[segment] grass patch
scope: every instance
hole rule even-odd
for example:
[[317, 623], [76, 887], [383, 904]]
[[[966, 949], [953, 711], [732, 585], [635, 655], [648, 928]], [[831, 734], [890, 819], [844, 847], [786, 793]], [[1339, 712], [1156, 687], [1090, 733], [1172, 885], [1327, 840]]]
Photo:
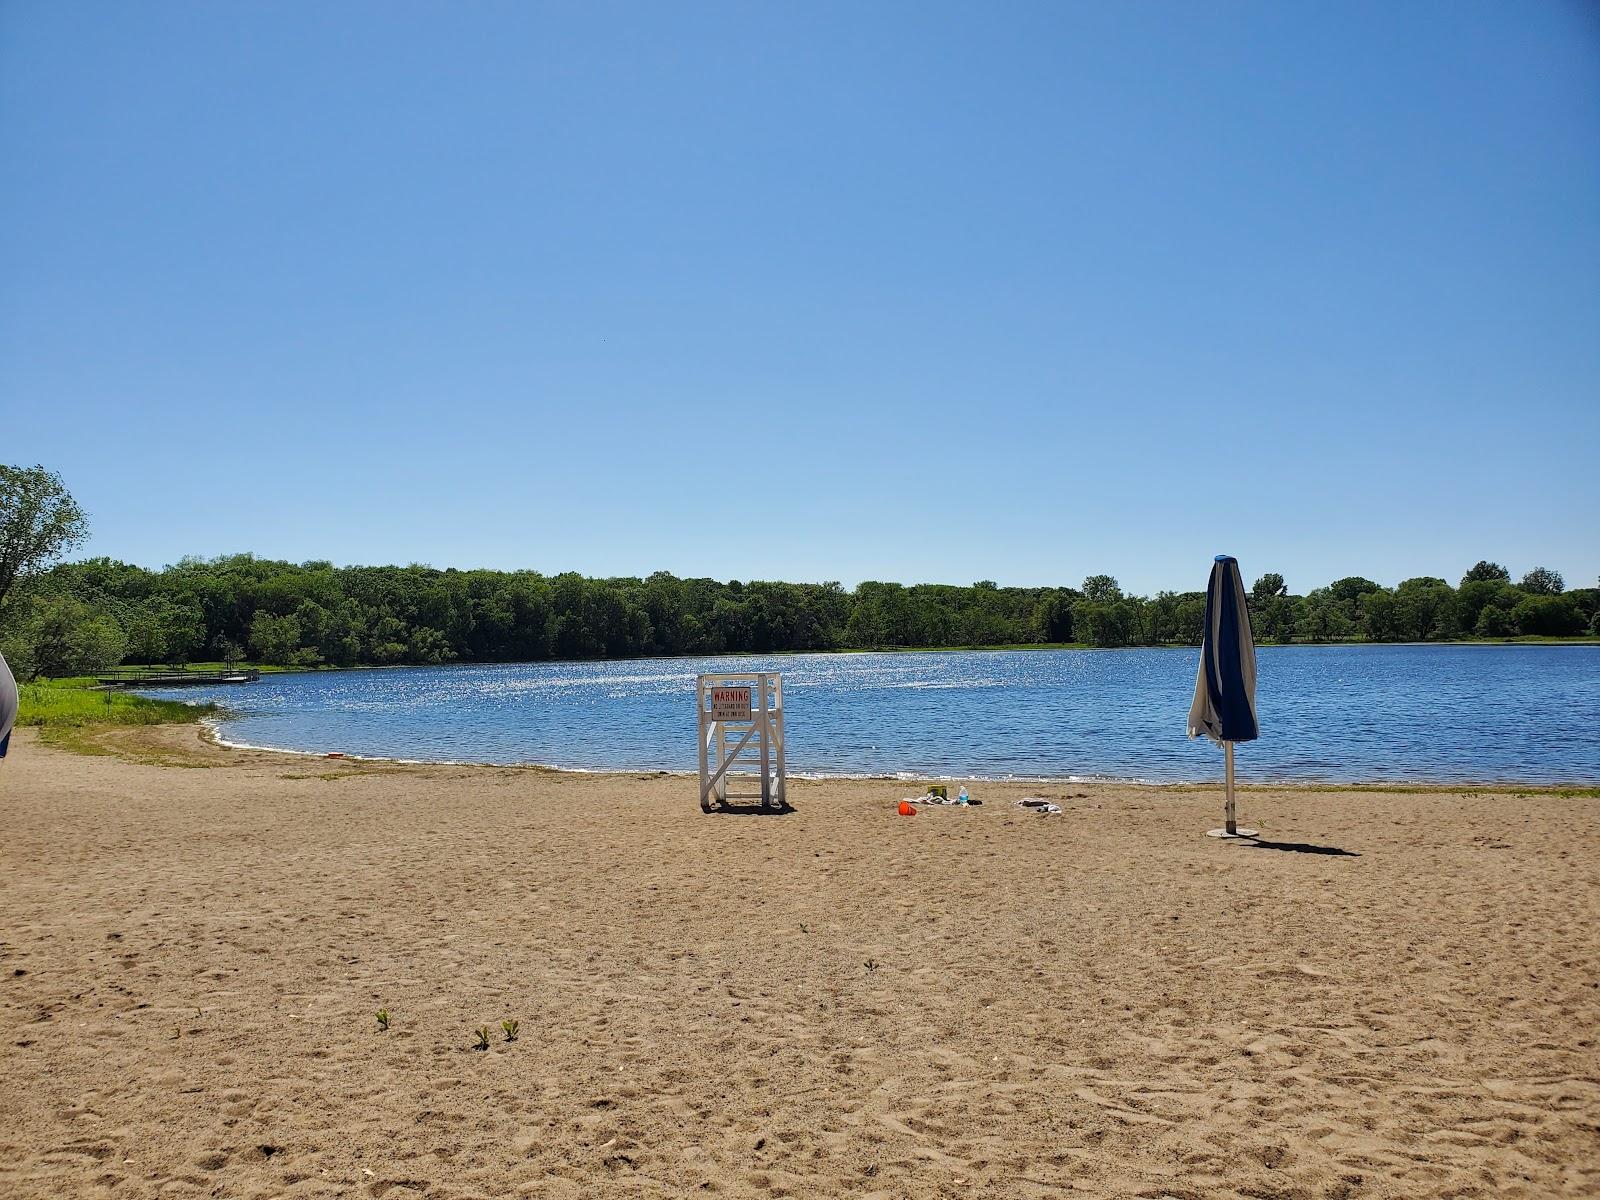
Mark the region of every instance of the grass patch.
[[101, 723], [84, 725], [46, 725], [40, 728], [40, 742], [44, 745], [82, 755], [114, 757], [138, 765], [187, 768], [208, 768], [219, 764], [194, 753], [153, 747], [116, 735], [150, 727], [122, 726]]
[[116, 756], [116, 751], [98, 741], [93, 735], [93, 730], [102, 727], [77, 725], [43, 725], [40, 731], [40, 743], [45, 745], [79, 754], [99, 756]]
[[193, 756], [131, 748], [105, 736], [119, 729], [190, 723], [217, 710], [214, 704], [151, 699], [121, 691], [95, 689], [93, 677], [28, 683], [19, 687], [18, 725], [38, 728], [43, 744], [81, 754], [114, 756], [152, 765], [177, 766], [206, 766], [213, 765]]
[[214, 711], [215, 705], [151, 699], [118, 691], [92, 690], [77, 680], [31, 683], [19, 687], [18, 725], [40, 727], [47, 730], [95, 725], [150, 725], [191, 722]]

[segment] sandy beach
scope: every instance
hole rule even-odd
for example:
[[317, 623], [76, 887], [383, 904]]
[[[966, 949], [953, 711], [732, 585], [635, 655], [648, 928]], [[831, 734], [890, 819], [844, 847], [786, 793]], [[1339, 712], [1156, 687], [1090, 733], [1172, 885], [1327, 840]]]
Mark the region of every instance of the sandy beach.
[[[1227, 844], [1201, 836], [1221, 814], [1217, 790], [1074, 785], [976, 788], [984, 807], [895, 816], [900, 782], [791, 782], [792, 815], [701, 816], [690, 780], [665, 776], [584, 776], [523, 769], [403, 767], [219, 749], [190, 727], [114, 730], [124, 756], [73, 755], [19, 734], [0, 787], [0, 1196], [456, 1198], [518, 1196], [1187, 1197], [1576, 1196], [1600, 1193], [1600, 801], [1490, 792], [1246, 790], [1240, 813], [1270, 844]], [[1024, 794], [1055, 798], [1067, 811], [1039, 817], [1014, 806]], [[486, 1053], [469, 1048], [479, 1025], [494, 1034]]]

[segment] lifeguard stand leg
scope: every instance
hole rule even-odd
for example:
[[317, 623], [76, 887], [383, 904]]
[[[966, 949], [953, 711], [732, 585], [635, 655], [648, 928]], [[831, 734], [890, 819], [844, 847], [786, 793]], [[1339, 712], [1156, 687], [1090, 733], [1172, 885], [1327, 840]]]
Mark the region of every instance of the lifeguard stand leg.
[[768, 702], [768, 676], [764, 673], [759, 675], [758, 689], [760, 700], [756, 719], [761, 723], [760, 752], [761, 802], [763, 808], [771, 808], [772, 802], [770, 748], [770, 728]]

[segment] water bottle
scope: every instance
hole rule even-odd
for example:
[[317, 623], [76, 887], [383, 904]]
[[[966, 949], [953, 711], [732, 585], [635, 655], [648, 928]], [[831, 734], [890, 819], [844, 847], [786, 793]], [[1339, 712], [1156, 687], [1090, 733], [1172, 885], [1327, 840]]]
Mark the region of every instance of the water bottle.
[[960, 790], [957, 800], [957, 803], [964, 806], [969, 804], [969, 798], [967, 789], [964, 784]]

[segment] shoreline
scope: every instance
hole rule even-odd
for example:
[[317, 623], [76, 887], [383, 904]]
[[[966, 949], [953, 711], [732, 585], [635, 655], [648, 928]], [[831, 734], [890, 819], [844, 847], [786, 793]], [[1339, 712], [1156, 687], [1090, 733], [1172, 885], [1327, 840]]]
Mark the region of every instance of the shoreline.
[[[235, 741], [225, 738], [217, 726], [222, 717], [208, 716], [191, 723], [200, 729], [205, 740], [221, 748], [324, 760], [381, 763], [399, 766], [478, 768], [489, 770], [523, 769], [594, 777], [634, 777], [642, 774], [696, 780], [698, 770], [647, 767], [574, 767], [532, 761], [494, 762], [469, 760], [413, 759], [339, 751], [305, 750]], [[1235, 791], [1280, 791], [1285, 789], [1342, 792], [1436, 793], [1441, 792], [1509, 792], [1565, 796], [1592, 795], [1600, 799], [1600, 782], [1525, 783], [1512, 780], [1488, 781], [1441, 781], [1419, 780], [1364, 781], [1257, 779], [1235, 783]], [[879, 774], [851, 773], [789, 772], [789, 778], [814, 782], [875, 782], [911, 784], [924, 780], [937, 783], [979, 783], [989, 786], [1027, 785], [1050, 786], [1102, 785], [1170, 791], [1215, 789], [1222, 785], [1220, 774], [1216, 780], [1163, 780], [1101, 776], [994, 776], [903, 772]]]

